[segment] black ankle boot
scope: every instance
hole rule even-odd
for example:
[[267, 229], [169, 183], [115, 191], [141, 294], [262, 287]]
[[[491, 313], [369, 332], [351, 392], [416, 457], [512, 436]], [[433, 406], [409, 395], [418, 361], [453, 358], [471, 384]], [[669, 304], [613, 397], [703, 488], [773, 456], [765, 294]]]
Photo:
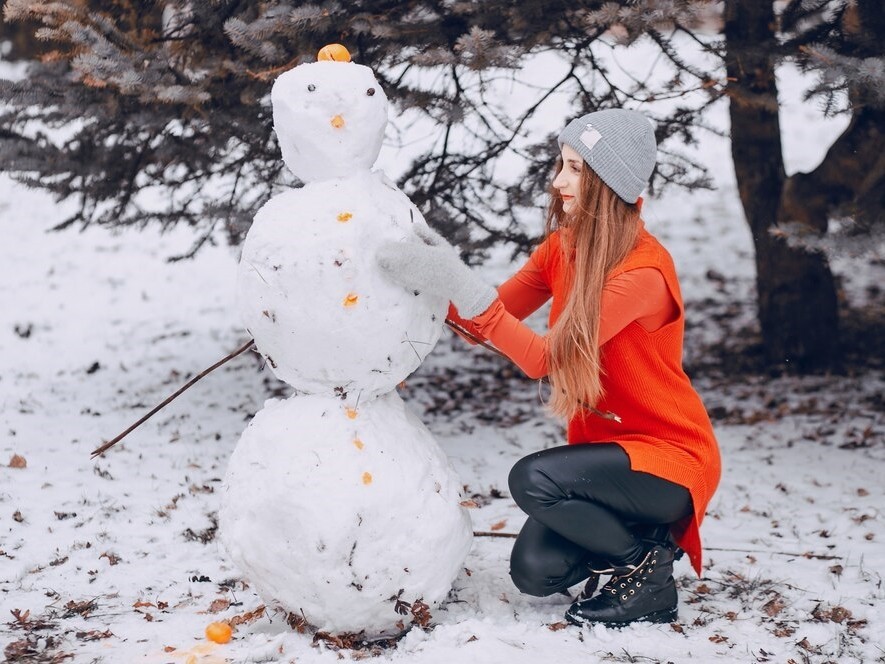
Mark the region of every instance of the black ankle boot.
[[602, 588], [596, 597], [584, 598], [583, 592], [564, 615], [568, 621], [577, 624], [597, 622], [609, 626], [621, 626], [638, 621], [661, 623], [674, 621], [677, 616], [677, 592], [672, 574], [675, 550], [666, 544], [652, 543], [639, 565], [612, 568], [612, 577]]

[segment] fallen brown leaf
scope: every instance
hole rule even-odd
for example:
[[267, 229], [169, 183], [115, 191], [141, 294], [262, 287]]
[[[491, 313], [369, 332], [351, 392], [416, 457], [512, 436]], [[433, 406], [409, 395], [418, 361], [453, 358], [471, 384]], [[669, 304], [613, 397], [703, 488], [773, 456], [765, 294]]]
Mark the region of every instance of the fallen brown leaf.
[[497, 531], [503, 529], [506, 525], [506, 519], [491, 525], [490, 528], [491, 531]]
[[16, 620], [21, 626], [25, 626], [28, 622], [30, 614], [30, 610], [29, 609], [22, 612], [18, 609], [14, 609], [10, 612]]
[[846, 624], [848, 628], [848, 630], [853, 632], [854, 630], [864, 628], [867, 626], [868, 622], [869, 621], [862, 619], [858, 620], [848, 620]]
[[252, 611], [234, 616], [227, 621], [233, 627], [243, 624], [248, 624], [258, 619], [264, 615], [265, 611], [265, 605], [261, 605]]
[[795, 633], [795, 628], [792, 627], [784, 623], [778, 623], [776, 628], [773, 633], [777, 637], [784, 638], [790, 636]]
[[819, 604], [812, 612], [812, 616], [817, 620], [823, 622], [832, 622], [840, 624], [852, 618], [852, 614], [851, 611], [841, 606], [836, 606], [829, 609], [823, 609]]
[[220, 598], [213, 601], [210, 605], [208, 612], [211, 613], [218, 613], [225, 610], [229, 608], [230, 604], [229, 600], [224, 598]]
[[413, 622], [417, 624], [420, 627], [428, 627], [432, 618], [428, 605], [419, 599], [416, 599], [412, 604], [410, 611], [413, 617]]
[[306, 619], [303, 615], [298, 615], [293, 612], [286, 615], [286, 621], [289, 626], [300, 634], [303, 634], [310, 626]]
[[76, 637], [81, 640], [86, 641], [95, 641], [105, 639], [114, 636], [110, 630], [106, 630], [103, 632], [96, 630], [92, 630], [90, 631], [76, 632]]
[[98, 607], [95, 601], [90, 599], [78, 602], [74, 600], [71, 600], [64, 605], [66, 613], [62, 616], [66, 618], [75, 615], [80, 615], [85, 618]]
[[27, 464], [26, 459], [18, 454], [14, 454], [11, 458], [8, 467], [12, 468], [21, 469], [26, 468]]
[[103, 558], [107, 558], [111, 566], [117, 565], [121, 560], [121, 558], [112, 552], [103, 552], [99, 557], [99, 559]]
[[763, 612], [770, 617], [775, 617], [785, 608], [785, 604], [780, 595], [777, 595], [762, 606]]

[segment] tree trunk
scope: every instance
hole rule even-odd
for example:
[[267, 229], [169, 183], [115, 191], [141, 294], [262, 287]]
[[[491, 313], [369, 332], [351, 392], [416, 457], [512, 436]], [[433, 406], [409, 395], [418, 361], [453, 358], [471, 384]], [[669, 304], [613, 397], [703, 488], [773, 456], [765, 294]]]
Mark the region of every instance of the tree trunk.
[[726, 66], [729, 85], [732, 153], [739, 193], [755, 245], [759, 318], [766, 357], [771, 363], [804, 371], [828, 368], [838, 363], [838, 313], [835, 283], [825, 255], [789, 246], [777, 228], [786, 178], [781, 149], [777, 91], [773, 58], [775, 47], [773, 2], [726, 0], [725, 34], [727, 45]]

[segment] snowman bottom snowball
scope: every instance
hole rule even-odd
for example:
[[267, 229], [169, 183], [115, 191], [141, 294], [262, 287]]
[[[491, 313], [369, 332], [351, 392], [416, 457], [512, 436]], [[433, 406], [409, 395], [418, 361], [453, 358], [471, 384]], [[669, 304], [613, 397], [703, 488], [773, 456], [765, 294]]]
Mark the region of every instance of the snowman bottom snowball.
[[335, 398], [303, 395], [268, 401], [244, 432], [230, 460], [223, 486], [218, 535], [233, 560], [264, 601], [306, 618], [316, 629], [337, 633], [364, 633], [368, 638], [398, 635], [411, 616], [403, 615], [400, 600], [411, 603], [420, 600], [432, 608], [447, 595], [471, 545], [472, 529], [469, 515], [461, 505], [459, 480], [430, 432], [407, 408], [395, 391], [352, 409]]

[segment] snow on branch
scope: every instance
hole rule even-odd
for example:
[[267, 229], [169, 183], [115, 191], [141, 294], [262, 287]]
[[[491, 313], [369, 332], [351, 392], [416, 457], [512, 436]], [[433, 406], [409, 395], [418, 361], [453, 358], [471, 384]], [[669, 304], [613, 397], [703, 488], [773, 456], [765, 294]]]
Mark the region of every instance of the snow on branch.
[[805, 57], [803, 64], [806, 69], [817, 69], [820, 74], [818, 83], [805, 92], [806, 100], [818, 95], [830, 97], [841, 92], [849, 85], [855, 86], [865, 91], [869, 100], [875, 102], [877, 106], [885, 108], [885, 56], [862, 57], [854, 57], [838, 53], [833, 49], [823, 44], [813, 44], [799, 48]]
[[481, 70], [491, 67], [497, 67], [508, 68], [516, 66], [517, 54], [515, 47], [508, 47], [497, 44], [492, 31], [473, 26], [467, 34], [461, 36], [457, 41], [454, 48], [455, 53], [459, 56], [460, 62], [469, 69]]

